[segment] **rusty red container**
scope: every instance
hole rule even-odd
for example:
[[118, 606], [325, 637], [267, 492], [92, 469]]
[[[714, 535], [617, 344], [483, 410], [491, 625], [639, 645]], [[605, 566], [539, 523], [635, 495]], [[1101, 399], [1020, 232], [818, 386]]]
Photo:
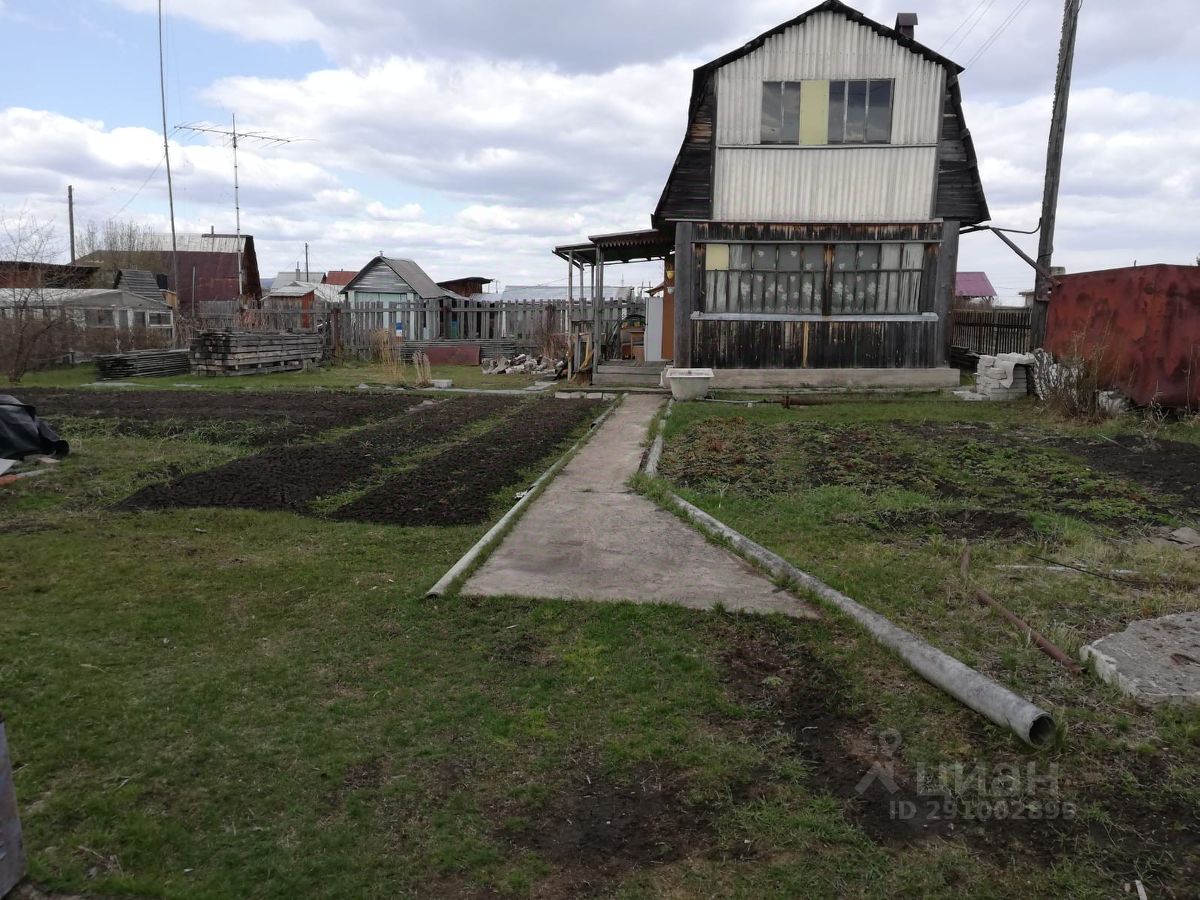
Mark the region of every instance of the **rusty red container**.
[[1200, 266], [1149, 265], [1060, 276], [1053, 289], [1047, 323], [1046, 348], [1059, 356], [1079, 353], [1103, 361], [1109, 383], [1143, 406], [1156, 403], [1165, 407], [1200, 409]]

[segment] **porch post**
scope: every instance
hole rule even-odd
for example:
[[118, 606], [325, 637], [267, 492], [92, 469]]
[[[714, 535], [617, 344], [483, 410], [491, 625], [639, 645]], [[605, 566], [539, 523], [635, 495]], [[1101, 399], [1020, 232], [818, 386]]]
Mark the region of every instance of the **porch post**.
[[567, 361], [568, 365], [567, 374], [568, 380], [574, 376], [574, 355], [575, 351], [573, 329], [574, 287], [574, 251], [568, 251], [567, 259], [568, 271], [568, 293], [566, 330], [568, 337], [568, 354]]
[[696, 287], [695, 256], [693, 240], [693, 222], [679, 222], [676, 226], [674, 306], [674, 366], [684, 368], [692, 366], [691, 338], [692, 334], [691, 315], [696, 307]]
[[604, 260], [602, 247], [597, 246], [595, 252], [595, 263], [593, 267], [593, 336], [592, 340], [593, 352], [593, 383], [602, 357], [603, 321], [603, 292]]
[[950, 321], [955, 293], [959, 240], [959, 222], [953, 219], [943, 222], [943, 234], [938, 258], [937, 275], [934, 302], [934, 309], [938, 316], [936, 334], [935, 363], [941, 367], [949, 364], [949, 348], [952, 337]]

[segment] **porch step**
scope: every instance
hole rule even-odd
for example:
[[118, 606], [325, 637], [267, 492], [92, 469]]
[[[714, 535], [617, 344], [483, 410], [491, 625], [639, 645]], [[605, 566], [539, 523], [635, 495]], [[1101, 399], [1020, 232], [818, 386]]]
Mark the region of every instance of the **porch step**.
[[607, 386], [623, 386], [660, 387], [661, 372], [670, 363], [621, 360], [615, 360], [599, 364], [592, 384]]

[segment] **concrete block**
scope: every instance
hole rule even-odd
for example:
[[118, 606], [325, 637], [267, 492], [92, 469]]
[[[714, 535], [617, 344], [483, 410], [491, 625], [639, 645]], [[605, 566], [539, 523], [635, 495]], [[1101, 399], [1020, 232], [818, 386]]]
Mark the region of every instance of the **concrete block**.
[[1188, 612], [1132, 623], [1122, 632], [1111, 634], [1082, 648], [1081, 657], [1085, 662], [1092, 661], [1099, 676], [1146, 706], [1171, 705], [1200, 706], [1200, 612]]

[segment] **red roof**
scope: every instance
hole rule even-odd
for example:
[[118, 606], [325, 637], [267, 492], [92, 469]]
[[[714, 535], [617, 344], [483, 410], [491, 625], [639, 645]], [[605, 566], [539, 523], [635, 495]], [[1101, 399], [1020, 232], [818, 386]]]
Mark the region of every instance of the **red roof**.
[[955, 295], [959, 297], [996, 297], [997, 293], [987, 276], [985, 272], [957, 272], [956, 281]]
[[323, 283], [330, 285], [343, 286], [347, 285], [359, 273], [356, 271], [346, 271], [337, 270], [327, 272]]

